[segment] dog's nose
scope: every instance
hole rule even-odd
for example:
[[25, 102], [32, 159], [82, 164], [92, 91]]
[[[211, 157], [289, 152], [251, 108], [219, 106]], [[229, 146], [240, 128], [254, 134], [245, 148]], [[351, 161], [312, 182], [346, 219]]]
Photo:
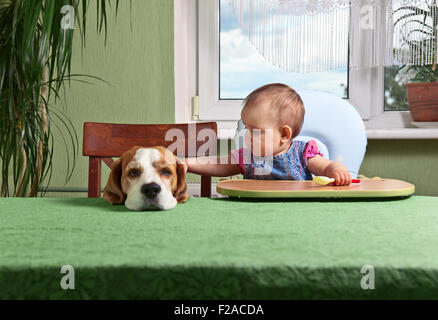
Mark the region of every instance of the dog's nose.
[[145, 184], [141, 187], [141, 191], [147, 198], [152, 199], [156, 197], [161, 190], [161, 187], [156, 183], [147, 183], [149, 184]]

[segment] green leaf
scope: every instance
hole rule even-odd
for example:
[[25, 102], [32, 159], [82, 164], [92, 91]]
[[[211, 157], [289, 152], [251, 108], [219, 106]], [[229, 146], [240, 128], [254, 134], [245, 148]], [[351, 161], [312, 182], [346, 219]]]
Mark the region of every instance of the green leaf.
[[[1, 167], [0, 196], [21, 196], [36, 195], [39, 187], [44, 181], [48, 187], [52, 175], [54, 150], [58, 147], [54, 143], [55, 133], [63, 141], [60, 146], [66, 150], [68, 161], [66, 176], [66, 182], [72, 177], [77, 159], [79, 148], [78, 136], [70, 119], [60, 109], [62, 102], [58, 90], [65, 90], [65, 84], [75, 80], [84, 83], [92, 83], [88, 80], [106, 81], [96, 76], [71, 73], [72, 65], [73, 30], [65, 30], [61, 28], [61, 9], [63, 5], [72, 5], [75, 9], [75, 16], [81, 39], [81, 48], [85, 47], [86, 23], [90, 1], [84, 0], [0, 0], [0, 161]], [[106, 42], [107, 36], [107, 16], [111, 1], [98, 0], [97, 14], [98, 32], [104, 28]], [[42, 117], [42, 109], [45, 109], [47, 118]], [[116, 1], [115, 14], [118, 10], [119, 1]], [[38, 157], [42, 149], [42, 158]], [[41, 94], [46, 89], [46, 95]]]

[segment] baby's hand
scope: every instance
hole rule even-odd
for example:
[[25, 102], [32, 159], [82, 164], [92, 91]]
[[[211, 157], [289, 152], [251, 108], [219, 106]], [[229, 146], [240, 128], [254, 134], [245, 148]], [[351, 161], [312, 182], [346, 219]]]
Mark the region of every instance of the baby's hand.
[[334, 178], [336, 180], [332, 183], [339, 186], [349, 185], [351, 182], [351, 176], [348, 170], [345, 166], [338, 162], [332, 162], [326, 169], [325, 173], [324, 175], [330, 178]]
[[185, 158], [183, 162], [182, 160], [182, 163], [184, 166], [185, 173], [187, 173], [189, 168], [188, 161], [187, 157], [186, 160]]

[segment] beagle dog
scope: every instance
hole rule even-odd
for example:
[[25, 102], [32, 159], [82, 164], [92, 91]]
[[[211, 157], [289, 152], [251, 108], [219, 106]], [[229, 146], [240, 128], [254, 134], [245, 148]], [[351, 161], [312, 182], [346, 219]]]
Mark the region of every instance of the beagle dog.
[[185, 179], [186, 173], [184, 165], [174, 154], [164, 147], [159, 147], [148, 148], [136, 146], [124, 153], [118, 160], [113, 163], [111, 172], [106, 186], [104, 190], [104, 199], [111, 204], [124, 204], [128, 209], [138, 211], [151, 209], [168, 210], [174, 208], [177, 203], [181, 203], [187, 201], [189, 197], [186, 193], [187, 186]]

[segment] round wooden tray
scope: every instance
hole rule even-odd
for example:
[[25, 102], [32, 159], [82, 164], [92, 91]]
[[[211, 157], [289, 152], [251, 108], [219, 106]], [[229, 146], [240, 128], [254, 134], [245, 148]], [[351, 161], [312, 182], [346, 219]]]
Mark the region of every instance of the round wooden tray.
[[415, 186], [404, 181], [392, 179], [375, 179], [363, 180], [359, 183], [351, 184], [348, 186], [322, 186], [310, 181], [261, 180], [237, 179], [232, 180], [222, 180], [217, 183], [217, 192], [232, 197], [271, 198], [373, 198], [392, 197], [407, 196], [412, 195], [415, 191]]

